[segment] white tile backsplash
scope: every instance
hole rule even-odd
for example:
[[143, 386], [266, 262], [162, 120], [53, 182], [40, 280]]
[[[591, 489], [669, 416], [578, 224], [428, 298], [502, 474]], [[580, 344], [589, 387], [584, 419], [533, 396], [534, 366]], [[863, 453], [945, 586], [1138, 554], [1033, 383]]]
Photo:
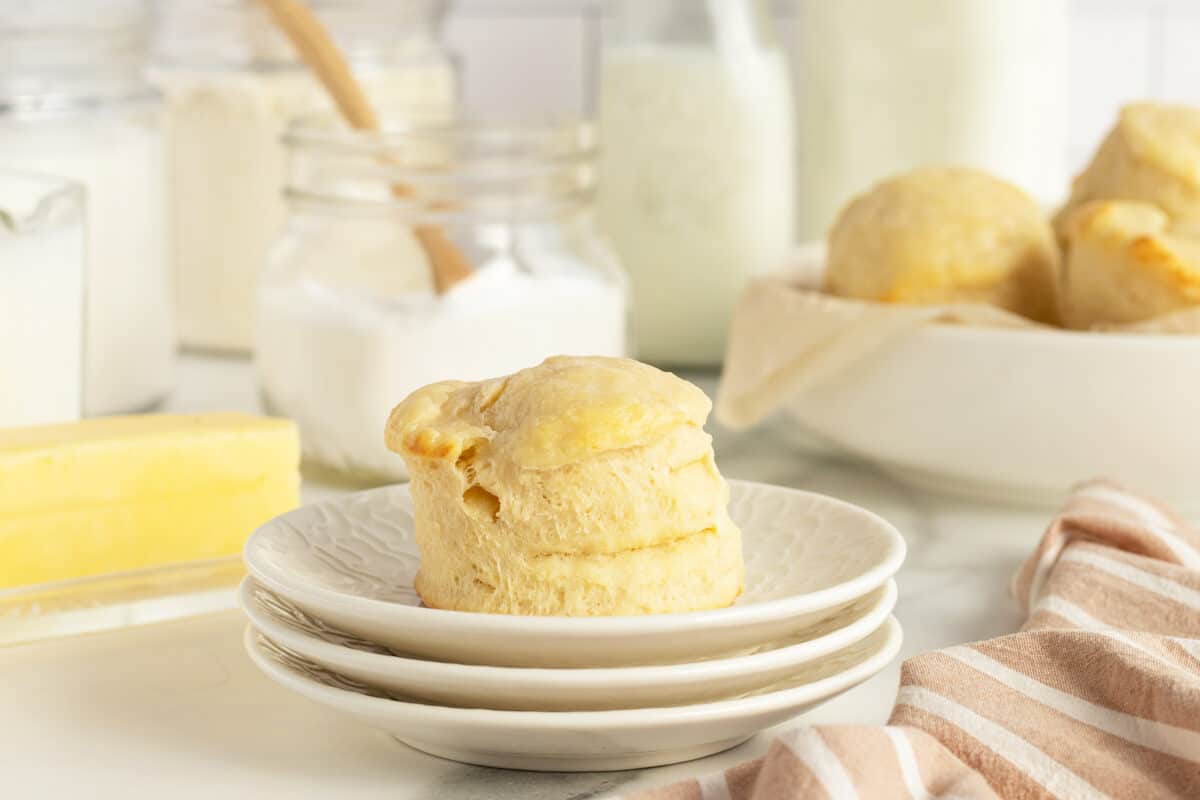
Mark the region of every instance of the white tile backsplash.
[[[474, 110], [487, 113], [570, 113], [585, 109], [593, 76], [606, 0], [453, 0], [446, 34], [462, 60], [466, 103]], [[1142, 97], [1200, 104], [1200, 0], [1071, 0], [1070, 70], [1069, 139], [1068, 163], [1076, 169], [1090, 154], [1122, 104]], [[779, 33], [787, 43], [794, 42], [794, 11], [799, 0], [770, 0], [779, 21]], [[833, 0], [806, 0], [810, 2], [837, 2]]]

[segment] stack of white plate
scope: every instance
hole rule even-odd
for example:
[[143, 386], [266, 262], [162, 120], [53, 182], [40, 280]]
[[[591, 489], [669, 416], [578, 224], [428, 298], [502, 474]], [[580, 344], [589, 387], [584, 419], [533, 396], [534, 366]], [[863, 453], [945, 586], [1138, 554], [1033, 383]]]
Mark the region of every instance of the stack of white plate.
[[273, 520], [254, 534], [244, 551], [249, 574], [240, 599], [251, 621], [245, 640], [251, 658], [271, 679], [293, 691], [389, 733], [418, 750], [460, 761], [509, 768], [574, 771], [638, 768], [696, 758], [729, 748], [866, 680], [892, 661], [900, 648], [901, 632], [891, 612], [897, 599], [893, 577], [906, 553], [901, 535], [883, 519], [849, 504], [797, 490], [732, 481], [731, 514], [742, 530], [747, 573], [744, 594], [733, 607], [712, 611], [632, 617], [529, 617], [458, 612], [424, 608], [412, 587], [418, 564], [408, 487], [388, 487], [302, 508]]

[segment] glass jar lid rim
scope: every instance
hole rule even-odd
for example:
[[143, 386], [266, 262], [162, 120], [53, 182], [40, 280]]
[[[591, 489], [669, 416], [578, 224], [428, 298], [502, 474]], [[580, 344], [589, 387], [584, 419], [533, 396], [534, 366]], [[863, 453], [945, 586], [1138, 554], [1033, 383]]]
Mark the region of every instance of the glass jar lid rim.
[[292, 156], [286, 196], [298, 201], [335, 201], [343, 207], [385, 208], [439, 223], [462, 216], [543, 217], [557, 209], [577, 208], [589, 201], [595, 184], [597, 145], [596, 124], [575, 116], [511, 121], [481, 119], [443, 114], [424, 118], [413, 113], [382, 115], [382, 131], [351, 130], [335, 113], [326, 112], [305, 116], [293, 123], [284, 137]]
[[594, 119], [575, 115], [547, 116], [507, 119], [500, 119], [407, 110], [386, 109], [380, 114], [381, 124], [379, 130], [357, 130], [350, 127], [334, 112], [318, 112], [301, 115], [289, 123], [283, 141], [290, 146], [310, 146], [333, 149], [347, 154], [381, 155], [416, 143], [447, 140], [486, 145], [518, 142], [556, 144], [561, 152], [546, 152], [546, 156], [562, 155], [591, 156], [598, 151], [598, 129]]

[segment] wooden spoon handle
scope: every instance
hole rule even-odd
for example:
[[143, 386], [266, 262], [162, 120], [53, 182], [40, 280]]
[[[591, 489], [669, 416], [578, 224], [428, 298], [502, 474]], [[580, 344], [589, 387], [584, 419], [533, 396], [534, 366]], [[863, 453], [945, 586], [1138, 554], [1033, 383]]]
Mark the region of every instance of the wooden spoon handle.
[[445, 293], [456, 284], [470, 276], [473, 268], [460, 249], [447, 237], [442, 229], [434, 226], [422, 225], [415, 228], [414, 233], [433, 266], [433, 278], [435, 291], [440, 295]]
[[[320, 81], [349, 125], [358, 130], [379, 130], [380, 123], [366, 95], [325, 28], [301, 0], [261, 0], [276, 23]], [[430, 263], [435, 291], [441, 295], [471, 274], [472, 268], [467, 258], [439, 226], [417, 226], [414, 232]], [[391, 188], [395, 197], [411, 197], [414, 193], [409, 185], [397, 184]]]
[[378, 119], [367, 97], [328, 32], [305, 4], [299, 0], [262, 0], [277, 25], [290, 41], [306, 64], [311, 68], [334, 101], [345, 120], [355, 129], [376, 130], [380, 127]]

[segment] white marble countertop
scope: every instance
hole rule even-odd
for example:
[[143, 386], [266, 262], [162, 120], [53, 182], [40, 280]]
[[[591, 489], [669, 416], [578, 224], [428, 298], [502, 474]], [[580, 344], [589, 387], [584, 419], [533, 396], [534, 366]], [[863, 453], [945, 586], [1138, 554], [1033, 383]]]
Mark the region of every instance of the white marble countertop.
[[[223, 612], [186, 620], [0, 649], [0, 771], [8, 796], [166, 797], [379, 798], [410, 800], [429, 798], [586, 798], [657, 785], [712, 770], [762, 754], [770, 737], [768, 732], [729, 752], [695, 762], [630, 773], [546, 774], [486, 769], [444, 761], [415, 752], [379, 733], [355, 725], [266, 681], [241, 652], [242, 619], [237, 612]], [[1007, 593], [1008, 577], [1036, 542], [1050, 510], [988, 507], [907, 490], [869, 467], [805, 449], [803, 439], [780, 418], [747, 434], [714, 431], [718, 461], [724, 475], [822, 492], [867, 507], [895, 523], [909, 542], [909, 558], [898, 578], [900, 597], [896, 612], [906, 632], [902, 657], [933, 648], [988, 637], [1016, 629], [1020, 614]], [[250, 366], [242, 361], [186, 358], [170, 410], [254, 409], [257, 405]], [[882, 723], [888, 715], [898, 681], [899, 659], [879, 676], [792, 723]], [[305, 492], [310, 500], [338, 490], [310, 485]], [[713, 378], [689, 376], [711, 391]]]

